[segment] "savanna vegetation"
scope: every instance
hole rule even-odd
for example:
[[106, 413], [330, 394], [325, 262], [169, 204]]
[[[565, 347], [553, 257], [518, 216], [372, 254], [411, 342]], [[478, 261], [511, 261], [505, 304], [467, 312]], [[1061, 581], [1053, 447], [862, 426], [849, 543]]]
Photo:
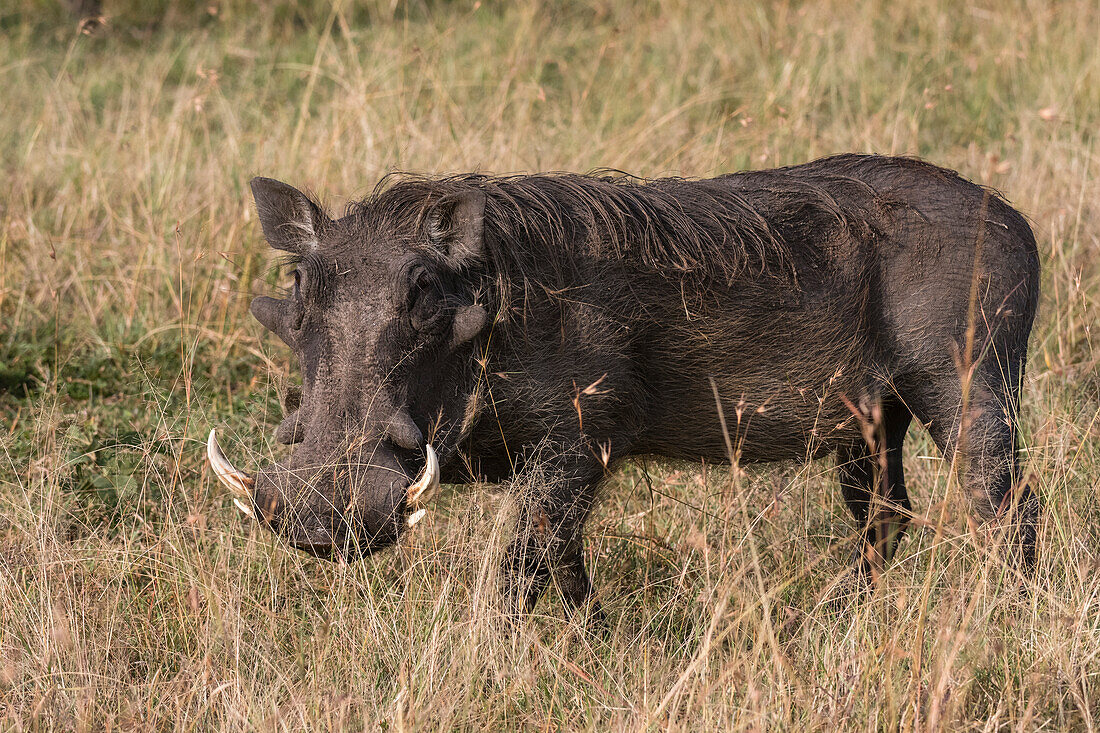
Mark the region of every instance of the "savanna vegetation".
[[[105, 20], [81, 26], [60, 1], [5, 0], [0, 10], [0, 719], [10, 730], [225, 729], [835, 730], [840, 729], [1095, 730], [1100, 722], [1100, 356], [1094, 344], [1100, 282], [1100, 7], [1093, 0], [985, 2], [914, 0], [809, 3], [571, 0], [557, 3], [321, 0], [104, 1]], [[962, 489], [919, 426], [912, 427], [905, 464], [918, 520], [874, 594], [838, 604], [835, 592], [857, 537], [828, 462], [759, 468], [632, 465], [615, 475], [588, 529], [588, 561], [610, 624], [602, 637], [566, 620], [552, 592], [522, 628], [507, 631], [495, 606], [497, 556], [509, 530], [508, 487], [448, 487], [430, 516], [394, 550], [351, 565], [308, 560], [241, 519], [204, 464], [202, 439], [214, 424], [239, 463], [283, 455], [273, 438], [281, 394], [296, 380], [287, 350], [246, 313], [250, 296], [286, 285], [285, 274], [262, 240], [246, 184], [257, 173], [320, 192], [337, 210], [394, 169], [423, 172], [623, 169], [636, 174], [702, 176], [853, 151], [920, 155], [1000, 191], [1033, 222], [1044, 263], [1043, 294], [1023, 396], [1023, 463], [1046, 503], [1037, 580], [1021, 593], [984, 527], [969, 521]]]

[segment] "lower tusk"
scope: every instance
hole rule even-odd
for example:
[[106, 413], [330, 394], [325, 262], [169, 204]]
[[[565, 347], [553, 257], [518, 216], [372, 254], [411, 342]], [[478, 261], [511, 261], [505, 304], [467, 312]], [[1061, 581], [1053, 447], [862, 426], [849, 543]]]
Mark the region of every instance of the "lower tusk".
[[220, 482], [241, 498], [251, 500], [251, 490], [254, 482], [252, 478], [237, 469], [228, 461], [217, 442], [215, 430], [211, 429], [207, 443], [207, 458], [215, 474]]
[[420, 508], [407, 517], [406, 522], [407, 526], [411, 528], [424, 518], [427, 513], [427, 509], [423, 508]]
[[233, 501], [234, 505], [244, 514], [250, 518], [254, 518], [254, 514], [252, 509], [238, 498], [234, 496]]
[[408, 488], [406, 504], [410, 507], [419, 508], [433, 497], [438, 491], [440, 486], [439, 475], [440, 474], [438, 460], [435, 452], [431, 445], [427, 443], [425, 467], [419, 479]]

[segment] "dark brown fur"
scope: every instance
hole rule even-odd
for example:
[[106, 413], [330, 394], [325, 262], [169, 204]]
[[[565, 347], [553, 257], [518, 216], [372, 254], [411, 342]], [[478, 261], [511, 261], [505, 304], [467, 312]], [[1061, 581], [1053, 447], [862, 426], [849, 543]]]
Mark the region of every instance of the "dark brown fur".
[[[948, 459], [965, 447], [962, 475], [981, 517], [1011, 515], [1018, 524], [1012, 542], [1027, 569], [1034, 560], [1036, 500], [1016, 476], [1015, 425], [1028, 337], [1037, 306], [1039, 266], [1035, 243], [1027, 222], [998, 196], [946, 170], [912, 159], [846, 155], [779, 170], [741, 173], [708, 180], [639, 180], [615, 174], [390, 179], [334, 222], [293, 188], [260, 178], [253, 185], [270, 244], [294, 253], [304, 283], [288, 300], [257, 299], [252, 311], [297, 351], [303, 369], [303, 402], [278, 431], [282, 440], [299, 444], [288, 464], [261, 468], [255, 501], [271, 525], [299, 546], [319, 554], [364, 552], [392, 543], [400, 532], [405, 487], [419, 468], [420, 446], [428, 439], [440, 452], [447, 481], [505, 480], [525, 471], [535, 445], [555, 478], [545, 491], [523, 496], [520, 530], [507, 560], [511, 590], [529, 608], [555, 569], [568, 603], [581, 604], [591, 592], [581, 553], [581, 529], [606, 470], [629, 456], [653, 454], [677, 459], [748, 463], [838, 454], [841, 487], [874, 552], [861, 554], [864, 571], [891, 553], [910, 511], [901, 468], [901, 444], [911, 417], [920, 419]], [[969, 413], [960, 442], [963, 402]]]

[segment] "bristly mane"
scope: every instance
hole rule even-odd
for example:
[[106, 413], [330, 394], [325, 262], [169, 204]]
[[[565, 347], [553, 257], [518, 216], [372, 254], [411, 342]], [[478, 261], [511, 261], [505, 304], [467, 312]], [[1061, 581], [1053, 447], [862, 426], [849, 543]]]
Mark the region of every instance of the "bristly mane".
[[447, 194], [474, 187], [486, 193], [485, 234], [487, 253], [496, 265], [512, 275], [532, 273], [545, 268], [547, 259], [615, 258], [646, 271], [673, 276], [694, 276], [728, 282], [741, 275], [794, 276], [790, 250], [784, 237], [730, 179], [697, 180], [676, 178], [646, 180], [615, 172], [603, 171], [586, 175], [568, 173], [502, 176], [467, 174], [438, 178], [407, 176], [384, 178], [368, 198], [351, 206], [348, 212], [407, 231], [417, 226], [432, 203]]

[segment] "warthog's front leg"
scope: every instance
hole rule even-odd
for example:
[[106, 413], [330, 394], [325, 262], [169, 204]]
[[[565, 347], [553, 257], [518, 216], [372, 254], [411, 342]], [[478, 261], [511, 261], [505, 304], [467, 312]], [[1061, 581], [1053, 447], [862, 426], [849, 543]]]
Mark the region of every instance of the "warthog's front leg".
[[522, 477], [517, 481], [519, 509], [516, 536], [506, 554], [503, 566], [504, 591], [511, 609], [521, 613], [531, 611], [553, 577], [569, 613], [588, 606], [590, 614], [599, 614], [591, 598], [592, 586], [585, 568], [583, 554], [583, 525], [593, 504], [596, 487], [603, 473], [602, 466], [590, 457], [572, 455], [549, 459], [549, 465], [539, 463], [536, 475]]

